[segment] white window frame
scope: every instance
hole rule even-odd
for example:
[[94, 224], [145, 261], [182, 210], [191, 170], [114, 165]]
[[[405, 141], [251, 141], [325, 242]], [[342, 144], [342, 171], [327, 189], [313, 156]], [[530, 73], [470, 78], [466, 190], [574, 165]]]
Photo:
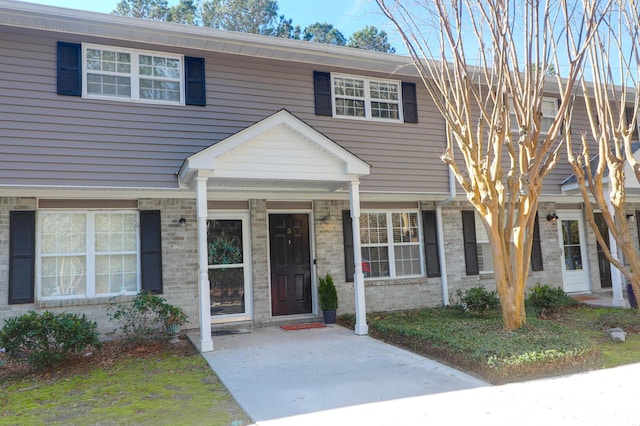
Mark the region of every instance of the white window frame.
[[[553, 118], [557, 115], [558, 109], [558, 99], [554, 97], [542, 97], [542, 110], [543, 114], [542, 121], [546, 118]], [[515, 121], [515, 112], [513, 104], [513, 100], [510, 100], [509, 111], [509, 117], [510, 127]], [[544, 115], [544, 107], [545, 103], [548, 104], [553, 104], [554, 111], [552, 115]], [[520, 131], [520, 129], [516, 127], [515, 128], [511, 127], [511, 132], [517, 135]], [[548, 129], [541, 129], [540, 135], [544, 135], [548, 134]]]
[[[56, 300], [83, 299], [89, 299], [99, 297], [110, 297], [122, 295], [137, 295], [141, 289], [140, 241], [140, 234], [139, 215], [138, 211], [126, 210], [40, 210], [37, 212], [36, 247], [36, 283], [38, 299], [43, 301]], [[42, 240], [41, 234], [43, 230], [41, 216], [42, 213], [72, 214], [84, 214], [86, 218], [86, 229], [85, 252], [77, 254], [86, 258], [86, 267], [85, 271], [86, 279], [86, 294], [80, 295], [42, 296], [42, 261], [43, 257], [41, 244]], [[100, 294], [96, 294], [96, 255], [109, 255], [111, 252], [103, 252], [97, 253], [95, 247], [95, 238], [96, 234], [95, 223], [95, 216], [98, 214], [130, 214], [136, 216], [136, 248], [135, 252], [136, 258], [136, 291]], [[119, 254], [128, 254], [123, 252], [116, 252]], [[54, 256], [57, 254], [51, 253], [50, 256]]]
[[[402, 81], [389, 79], [371, 78], [362, 76], [345, 74], [337, 74], [331, 73], [332, 116], [335, 118], [352, 119], [359, 120], [388, 122], [395, 123], [401, 123], [404, 121], [403, 114], [402, 89]], [[384, 118], [372, 116], [372, 102], [378, 101], [378, 99], [372, 99], [370, 85], [374, 82], [397, 85], [398, 91], [398, 100], [379, 100], [383, 102], [397, 104], [398, 106], [398, 118]], [[365, 97], [341, 96], [337, 96], [335, 92], [335, 78], [344, 78], [363, 81]], [[355, 99], [364, 101], [365, 116], [361, 117], [348, 115], [341, 115], [337, 113], [337, 105], [336, 98], [345, 99]]]
[[[103, 45], [82, 43], [82, 97], [90, 99], [105, 99], [118, 101], [148, 103], [152, 104], [185, 105], [185, 86], [184, 63], [184, 55], [173, 54], [164, 52], [134, 49]], [[112, 73], [101, 71], [93, 71], [87, 69], [87, 49], [104, 50], [130, 54], [131, 62], [131, 71], [129, 75], [131, 84], [130, 88], [131, 92], [129, 98], [88, 93], [88, 80], [87, 75], [91, 73], [103, 75], [111, 75]], [[144, 76], [139, 74], [139, 57], [142, 55], [154, 56], [178, 60], [180, 76], [179, 78], [180, 90], [180, 101], [172, 101], [140, 98], [140, 79], [154, 79], [153, 76]], [[157, 80], [168, 81], [171, 79], [165, 78], [156, 78]], [[127, 76], [124, 74], [116, 74], [120, 76]]]
[[[386, 225], [387, 242], [371, 244], [361, 241], [361, 248], [374, 247], [387, 247], [389, 266], [389, 276], [379, 276], [365, 277], [365, 280], [377, 280], [400, 279], [419, 277], [425, 276], [425, 265], [424, 252], [423, 231], [420, 211], [411, 209], [409, 210], [368, 210], [362, 211], [362, 215], [369, 214], [386, 214]], [[415, 214], [417, 222], [417, 236], [418, 240], [417, 244], [413, 242], [398, 243], [394, 243], [393, 234], [392, 218], [393, 214], [402, 214], [404, 213]], [[408, 275], [397, 275], [396, 266], [395, 252], [394, 248], [401, 246], [418, 246], [420, 261], [420, 273]], [[361, 227], [366, 224], [361, 219], [360, 224]], [[363, 262], [366, 260], [363, 254]]]
[[[492, 259], [491, 248], [485, 227], [478, 212], [474, 210], [475, 218], [476, 245], [478, 268], [480, 274], [489, 274], [494, 272]], [[484, 248], [488, 249], [486, 254]], [[481, 264], [483, 268], [480, 268]]]

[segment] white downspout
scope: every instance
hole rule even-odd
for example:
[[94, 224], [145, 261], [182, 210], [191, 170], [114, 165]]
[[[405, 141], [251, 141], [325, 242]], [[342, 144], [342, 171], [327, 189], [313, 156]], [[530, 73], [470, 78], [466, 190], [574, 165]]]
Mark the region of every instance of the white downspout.
[[446, 200], [441, 201], [436, 204], [436, 214], [438, 231], [437, 235], [441, 277], [441, 283], [443, 298], [443, 305], [448, 307], [449, 303], [448, 283], [445, 254], [444, 243], [444, 226], [442, 216], [442, 207], [447, 204], [448, 204], [454, 200], [456, 196], [456, 181], [451, 168], [447, 166], [448, 170], [449, 188], [449, 196]]

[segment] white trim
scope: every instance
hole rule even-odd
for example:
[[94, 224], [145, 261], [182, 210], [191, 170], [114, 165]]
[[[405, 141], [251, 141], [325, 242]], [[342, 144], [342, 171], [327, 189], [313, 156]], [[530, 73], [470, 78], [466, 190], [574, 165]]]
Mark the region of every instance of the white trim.
[[[238, 314], [229, 314], [225, 315], [211, 316], [211, 324], [241, 321], [249, 321], [253, 319], [253, 297], [252, 274], [252, 252], [250, 228], [250, 214], [248, 210], [240, 211], [223, 211], [209, 210], [207, 220], [241, 220], [242, 224], [242, 237], [243, 261], [241, 265], [243, 269], [244, 281], [244, 298], [245, 312]], [[210, 269], [220, 269], [218, 268], [212, 268], [212, 265], [208, 265]], [[226, 265], [219, 265], [218, 266], [223, 267]]]
[[[82, 97], [89, 99], [96, 99], [142, 103], [169, 105], [185, 105], [185, 86], [184, 63], [184, 55], [175, 54], [163, 52], [127, 48], [116, 46], [82, 43]], [[87, 70], [87, 50], [89, 49], [104, 51], [112, 51], [116, 53], [125, 53], [130, 55], [130, 73], [125, 73]], [[130, 79], [130, 97], [104, 95], [92, 93], [88, 93], [88, 73], [94, 73], [98, 75], [112, 75], [116, 77], [125, 77]], [[180, 74], [179, 78], [175, 79], [169, 78], [162, 78], [151, 76], [144, 76], [139, 74], [140, 63], [139, 62], [140, 56], [153, 56], [172, 59], [179, 61], [179, 65], [178, 69]], [[180, 101], [171, 101], [156, 99], [148, 99], [140, 98], [139, 87], [141, 79], [149, 79], [159, 81], [179, 82], [180, 90]]]
[[[347, 74], [335, 73], [331, 73], [332, 118], [382, 122], [389, 123], [404, 123], [403, 112], [402, 87], [402, 81]], [[364, 97], [344, 95], [338, 96], [335, 92], [335, 78], [341, 78], [359, 81], [362, 81], [363, 85]], [[365, 115], [364, 117], [341, 114], [337, 114], [337, 105], [336, 98], [363, 101]], [[371, 83], [382, 83], [396, 85], [398, 93], [398, 100], [371, 99]], [[377, 102], [395, 104], [398, 106], [398, 118], [393, 118], [373, 117], [372, 112], [372, 102]]]
[[[582, 211], [578, 210], [562, 210], [557, 212], [560, 217], [557, 221], [558, 241], [559, 243], [563, 288], [567, 293], [576, 292], [590, 292], [591, 288], [590, 265], [588, 257], [586, 235], [584, 227], [584, 220]], [[582, 266], [581, 273], [566, 269], [564, 249], [564, 242], [562, 230], [562, 222], [566, 220], [574, 221], [578, 221], [578, 235], [580, 240], [581, 262]], [[576, 288], [567, 288], [568, 280], [573, 275], [577, 275], [582, 273], [582, 278], [576, 278], [586, 284], [586, 287]]]
[[197, 230], [198, 277], [199, 320], [199, 324], [200, 336], [198, 344], [200, 352], [207, 352], [213, 350], [213, 343], [211, 335], [211, 325], [210, 296], [208, 274], [207, 243], [207, 218], [208, 214], [207, 201], [207, 177], [196, 177], [195, 181], [196, 187]]
[[[554, 111], [553, 115], [544, 115], [544, 107], [542, 112], [543, 114], [541, 121], [541, 125], [545, 118], [553, 118], [557, 115], [558, 109], [558, 104], [559, 100], [555, 97], [549, 96], [543, 96], [541, 106], [545, 104], [553, 103], [554, 107]], [[515, 112], [512, 100], [510, 100], [509, 105], [509, 121], [511, 127], [513, 117], [515, 120]], [[520, 129], [516, 127], [510, 129], [512, 133], [518, 134]], [[548, 133], [547, 129], [540, 129], [540, 135], [547, 135]]]
[[[140, 241], [139, 210], [107, 210], [91, 209], [79, 210], [39, 209], [36, 214], [36, 258], [35, 271], [36, 301], [80, 300], [136, 294], [141, 290]], [[42, 296], [42, 257], [59, 257], [65, 255], [75, 255], [71, 253], [60, 253], [43, 256], [42, 251], [42, 238], [41, 234], [43, 230], [41, 217], [42, 213], [49, 213], [65, 215], [76, 214], [84, 215], [85, 221], [85, 252], [74, 254], [85, 258], [85, 294], [81, 295]], [[135, 227], [136, 243], [135, 251], [109, 252], [96, 252], [95, 245], [95, 218], [96, 214], [121, 214], [136, 215]], [[100, 255], [109, 255], [112, 254], [136, 255], [136, 291], [96, 294], [96, 257]]]
[[[386, 247], [388, 250], [389, 272], [389, 276], [379, 276], [365, 277], [365, 281], [374, 281], [396, 279], [405, 279], [422, 277], [426, 276], [424, 252], [423, 227], [420, 210], [408, 209], [362, 209], [360, 216], [360, 226], [362, 226], [362, 216], [365, 214], [385, 214], [387, 219], [386, 231], [387, 235], [387, 243], [366, 244], [361, 241], [361, 248], [372, 247]], [[393, 227], [392, 218], [393, 214], [408, 213], [415, 214], [417, 219], [417, 227], [418, 247], [420, 259], [420, 273], [408, 275], [397, 275], [395, 259], [394, 247], [416, 246], [416, 243], [395, 243], [393, 240]]]
[[[264, 119], [225, 139], [187, 158], [178, 173], [180, 183], [187, 186], [196, 175], [212, 177], [211, 185], [215, 186], [215, 179], [236, 179], [240, 180], [246, 175], [236, 170], [220, 171], [217, 162], [224, 161], [223, 156], [277, 127], [281, 126], [304, 143], [308, 144], [310, 149], [318, 149], [328, 154], [324, 161], [329, 162], [327, 170], [341, 170], [315, 180], [325, 190], [335, 191], [350, 182], [370, 174], [370, 166], [353, 154], [343, 148], [287, 111], [283, 109]], [[290, 182], [314, 180], [303, 175], [298, 176], [295, 180], [290, 177], [286, 170], [276, 171], [268, 171], [264, 170], [260, 179], [276, 181], [283, 180]], [[303, 192], [309, 189], [304, 187], [297, 190]], [[237, 191], [238, 186], [226, 188]], [[280, 188], [281, 192], [287, 188]]]

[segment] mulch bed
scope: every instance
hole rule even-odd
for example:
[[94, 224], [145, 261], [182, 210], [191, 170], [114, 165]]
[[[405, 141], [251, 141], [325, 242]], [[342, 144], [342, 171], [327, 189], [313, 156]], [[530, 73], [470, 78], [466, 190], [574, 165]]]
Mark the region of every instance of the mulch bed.
[[108, 369], [122, 359], [135, 358], [150, 358], [163, 353], [180, 356], [189, 356], [197, 354], [197, 350], [188, 339], [182, 337], [180, 342], [175, 344], [168, 344], [166, 340], [155, 340], [149, 341], [142, 345], [131, 345], [121, 341], [105, 341], [102, 349], [89, 348], [81, 353], [71, 355], [65, 362], [44, 370], [34, 370], [25, 363], [12, 361], [4, 352], [0, 352], [0, 384], [13, 379], [29, 379], [41, 381], [55, 380], [90, 371], [98, 368], [103, 369]]

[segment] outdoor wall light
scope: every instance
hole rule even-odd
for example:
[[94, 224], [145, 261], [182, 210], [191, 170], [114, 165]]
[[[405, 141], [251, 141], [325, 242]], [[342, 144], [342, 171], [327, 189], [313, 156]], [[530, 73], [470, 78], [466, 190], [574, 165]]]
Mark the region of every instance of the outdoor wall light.
[[628, 214], [627, 213], [626, 218], [629, 222], [635, 222], [635, 216], [632, 214]]
[[332, 221], [336, 220], [336, 216], [331, 214], [329, 214], [321, 219], [322, 222], [326, 224], [330, 221]]
[[559, 217], [558, 216], [555, 212], [550, 212], [547, 216], [547, 221], [557, 221]]
[[183, 217], [181, 217], [178, 222], [179, 222], [179, 225], [183, 227], [186, 225], [186, 219]]

